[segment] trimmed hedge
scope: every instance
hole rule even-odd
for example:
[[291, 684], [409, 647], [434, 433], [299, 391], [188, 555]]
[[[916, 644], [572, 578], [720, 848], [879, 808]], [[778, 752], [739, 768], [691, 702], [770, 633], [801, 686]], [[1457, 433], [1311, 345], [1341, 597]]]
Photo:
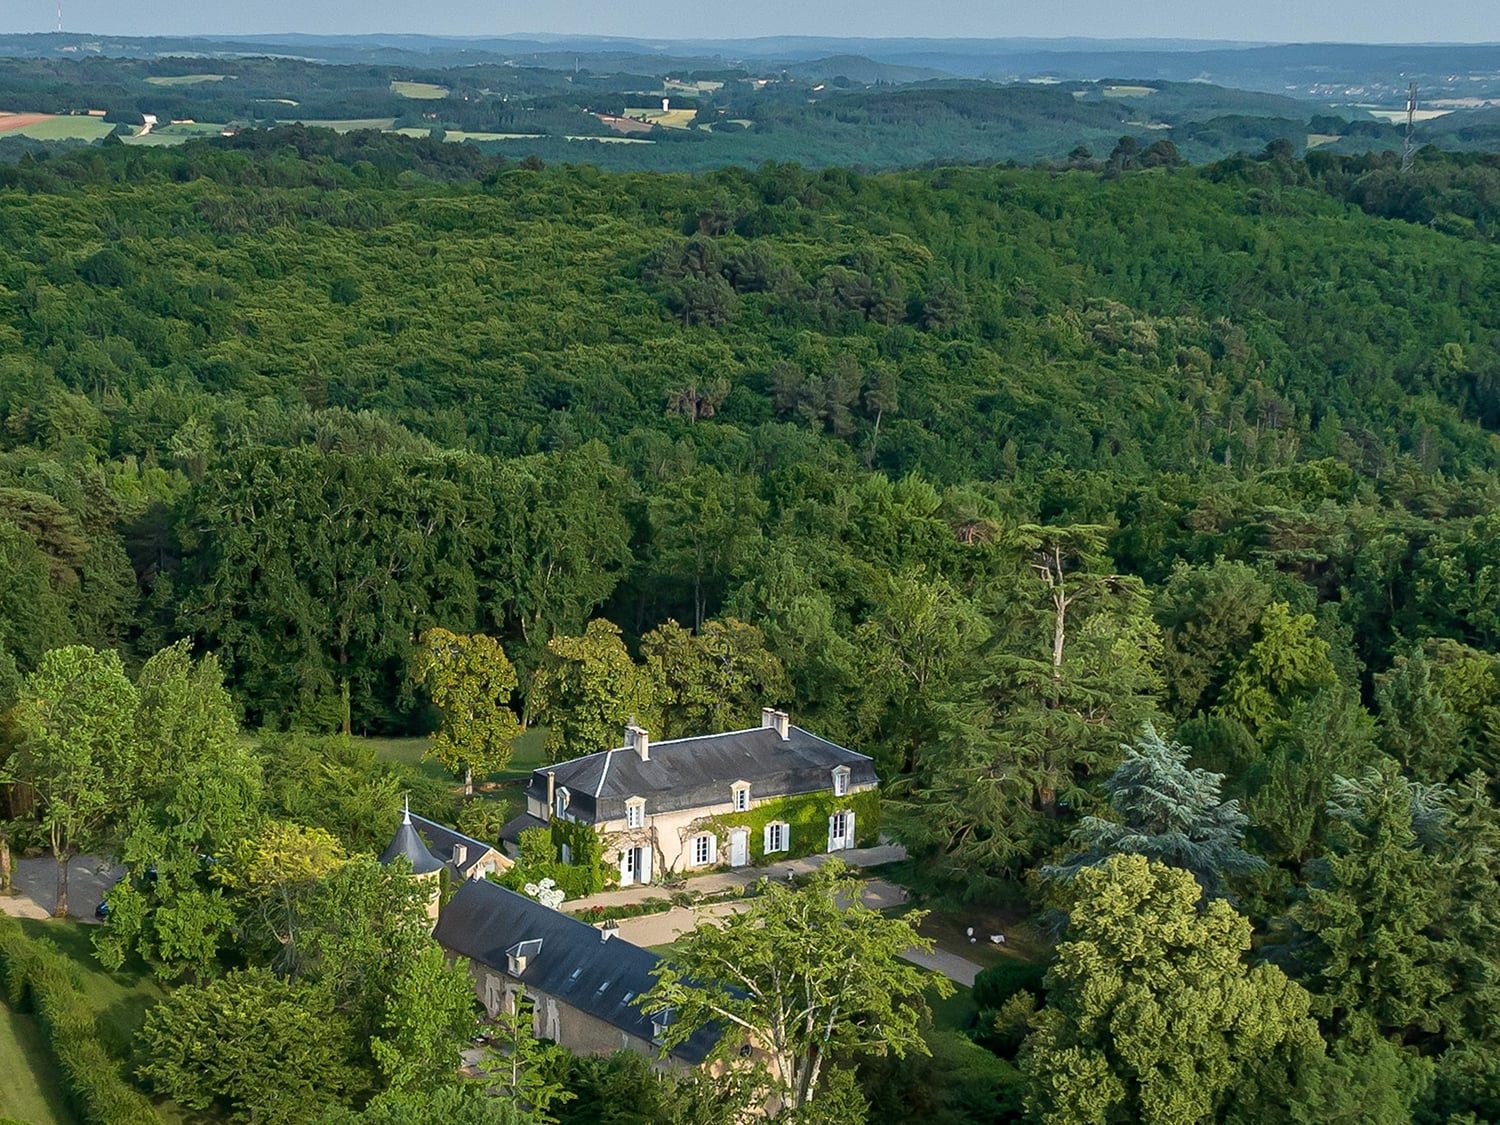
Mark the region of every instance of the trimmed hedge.
[[28, 939], [16, 919], [0, 915], [0, 979], [12, 1008], [32, 1010], [57, 1062], [68, 1101], [79, 1117], [90, 1125], [160, 1125], [160, 1119], [149, 1101], [124, 1081], [117, 1064], [99, 1040], [95, 1017], [75, 984], [69, 960], [47, 942]]

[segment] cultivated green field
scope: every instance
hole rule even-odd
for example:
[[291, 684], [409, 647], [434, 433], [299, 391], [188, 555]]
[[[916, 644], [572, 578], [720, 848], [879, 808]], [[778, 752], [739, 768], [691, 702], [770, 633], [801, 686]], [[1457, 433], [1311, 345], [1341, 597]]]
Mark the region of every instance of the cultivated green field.
[[235, 77], [231, 75], [219, 74], [189, 74], [174, 76], [154, 76], [146, 77], [144, 81], [151, 85], [171, 87], [195, 85], [205, 83], [218, 82]]
[[364, 119], [331, 119], [288, 118], [279, 120], [278, 124], [301, 124], [308, 127], [326, 128], [341, 133], [363, 130], [389, 131], [394, 123], [394, 118]]
[[93, 141], [105, 137], [114, 129], [114, 125], [96, 117], [67, 115], [55, 117], [28, 125], [7, 134], [25, 136], [35, 140], [48, 141], [77, 140]]
[[427, 83], [393, 80], [390, 86], [393, 93], [403, 97], [421, 100], [439, 100], [447, 97], [449, 93], [448, 88], [440, 85]]
[[624, 112], [624, 116], [639, 119], [668, 128], [686, 129], [697, 114], [697, 109], [671, 109], [664, 111], [647, 107], [627, 107]]
[[57, 1069], [34, 1018], [15, 1012], [0, 1001], [0, 1060], [6, 1061], [4, 1077], [0, 1082], [0, 1118], [32, 1125], [73, 1125], [74, 1120], [62, 1097]]
[[152, 129], [150, 133], [123, 138], [124, 142], [131, 145], [166, 146], [181, 144], [192, 139], [219, 135], [224, 129], [224, 124], [199, 122], [191, 124], [171, 124]]

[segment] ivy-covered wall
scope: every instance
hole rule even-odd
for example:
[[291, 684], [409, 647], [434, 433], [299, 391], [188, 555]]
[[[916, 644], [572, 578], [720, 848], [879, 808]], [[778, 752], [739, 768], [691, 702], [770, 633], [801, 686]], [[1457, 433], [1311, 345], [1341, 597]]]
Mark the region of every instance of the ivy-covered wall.
[[[765, 800], [746, 812], [731, 812], [703, 818], [698, 823], [718, 835], [720, 866], [727, 864], [729, 857], [729, 834], [732, 829], [747, 827], [750, 865], [755, 866], [826, 852], [829, 819], [837, 810], [852, 811], [855, 817], [855, 846], [866, 847], [878, 842], [880, 819], [880, 801], [878, 789], [835, 797], [831, 791]], [[789, 824], [790, 848], [768, 855], [764, 851], [764, 827], [777, 821]]]

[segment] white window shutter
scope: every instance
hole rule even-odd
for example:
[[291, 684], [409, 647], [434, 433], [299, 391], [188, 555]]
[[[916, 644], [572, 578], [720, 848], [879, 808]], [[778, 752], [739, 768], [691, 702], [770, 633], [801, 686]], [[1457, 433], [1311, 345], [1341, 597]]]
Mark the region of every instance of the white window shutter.
[[856, 834], [855, 829], [855, 814], [852, 810], [847, 813], [846, 836], [846, 846], [852, 849], [855, 845]]
[[769, 854], [772, 850], [772, 829], [769, 823], [763, 829], [763, 854]]
[[834, 829], [835, 817], [830, 816], [829, 819], [827, 851], [831, 852], [834, 848]]
[[639, 869], [636, 873], [638, 883], [648, 884], [651, 882], [653, 863], [652, 847], [644, 846], [640, 848]]
[[709, 864], [713, 865], [717, 863], [717, 836], [712, 833], [709, 837]]
[[789, 851], [791, 847], [790, 836], [790, 824], [787, 823], [782, 826], [781, 834], [782, 832], [781, 846], [783, 851]]

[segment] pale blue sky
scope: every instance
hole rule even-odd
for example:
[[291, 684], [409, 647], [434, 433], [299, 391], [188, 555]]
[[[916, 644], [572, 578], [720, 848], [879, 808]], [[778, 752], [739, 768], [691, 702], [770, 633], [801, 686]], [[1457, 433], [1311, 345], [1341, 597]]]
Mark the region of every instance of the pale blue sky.
[[[537, 4], [506, 0], [439, 0], [431, 4], [388, 0], [159, 0], [141, 5], [114, 0], [63, 0], [64, 24], [70, 30], [122, 35], [191, 34], [414, 32], [457, 36], [544, 32], [684, 38], [719, 38], [776, 35], [979, 37], [1042, 36], [1211, 38], [1268, 41], [1422, 42], [1500, 42], [1500, 2], [1489, 0], [1030, 0], [744, 0], [543, 0]], [[50, 31], [56, 23], [55, 0], [0, 0], [0, 32]]]

